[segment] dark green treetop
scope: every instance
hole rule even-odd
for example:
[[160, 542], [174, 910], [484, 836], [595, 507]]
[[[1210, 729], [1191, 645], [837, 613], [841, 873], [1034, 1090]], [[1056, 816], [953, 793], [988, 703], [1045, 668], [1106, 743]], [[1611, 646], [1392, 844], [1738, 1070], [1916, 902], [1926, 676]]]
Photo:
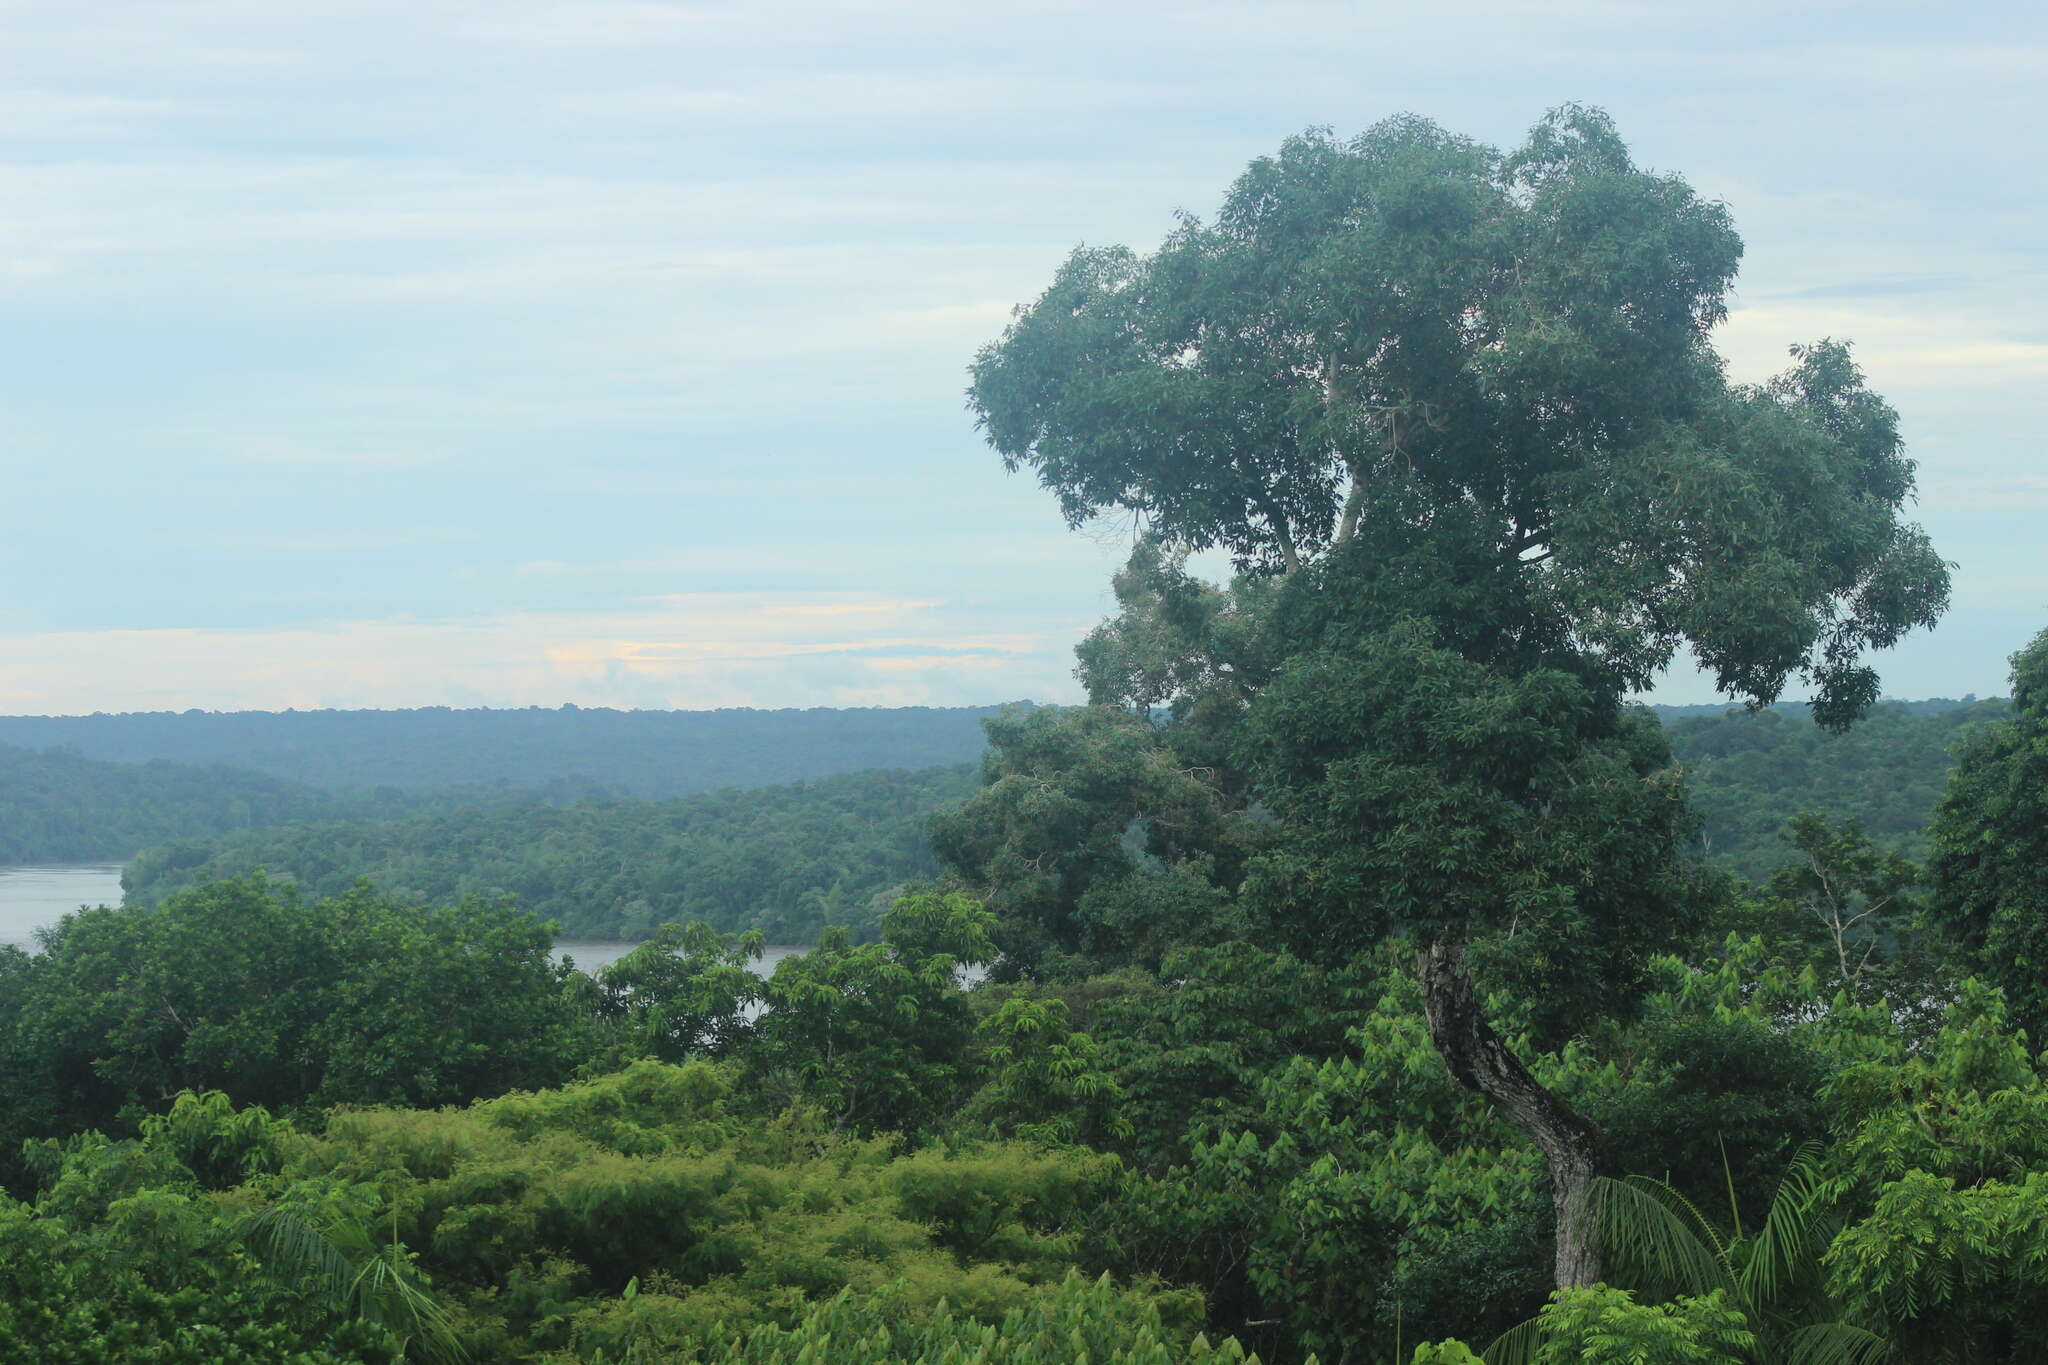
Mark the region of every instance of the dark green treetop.
[[1762, 387], [1731, 384], [1709, 342], [1742, 250], [1723, 206], [1702, 201], [1680, 179], [1639, 169], [1604, 114], [1569, 106], [1540, 122], [1523, 148], [1504, 154], [1411, 117], [1391, 120], [1348, 142], [1312, 130], [1247, 169], [1212, 223], [1189, 218], [1149, 257], [1121, 248], [1082, 248], [974, 365], [971, 405], [1007, 465], [1034, 469], [1074, 524], [1116, 509], [1171, 546], [1226, 549], [1243, 569], [1294, 569], [1378, 517], [1425, 525], [1447, 512], [1474, 523], [1493, 559], [1527, 579], [1545, 611], [1629, 687], [1643, 688], [1686, 644], [1731, 695], [1769, 701], [1795, 673], [1814, 685], [1823, 723], [1844, 724], [1876, 698], [1876, 678], [1859, 656], [1935, 619], [1947, 600], [1947, 570], [1918, 528], [1897, 519], [1913, 483], [1892, 409], [1869, 389], [1841, 343], [1794, 348], [1792, 368]]

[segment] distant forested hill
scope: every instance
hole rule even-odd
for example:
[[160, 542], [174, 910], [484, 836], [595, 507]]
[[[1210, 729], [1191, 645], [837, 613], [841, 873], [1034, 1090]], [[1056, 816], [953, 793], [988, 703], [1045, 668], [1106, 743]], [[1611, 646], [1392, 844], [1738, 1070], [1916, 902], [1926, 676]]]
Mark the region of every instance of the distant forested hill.
[[415, 792], [502, 787], [531, 789], [575, 779], [626, 795], [654, 800], [734, 786], [767, 786], [875, 768], [917, 769], [975, 761], [985, 747], [980, 721], [1000, 707], [943, 708], [673, 711], [623, 711], [566, 707], [550, 710], [449, 709], [101, 714], [71, 717], [0, 717], [0, 743], [36, 748], [69, 746], [88, 757], [129, 762], [159, 759], [198, 764], [226, 763], [318, 787], [362, 792], [385, 786]]
[[147, 845], [241, 829], [368, 813], [361, 804], [260, 773], [216, 765], [203, 767], [159, 761], [142, 764], [103, 763], [70, 751], [38, 752], [0, 745], [0, 863], [53, 862], [125, 858]]
[[828, 922], [872, 931], [879, 913], [878, 894], [936, 872], [923, 830], [931, 811], [964, 800], [978, 781], [973, 764], [913, 772], [872, 771], [795, 785], [724, 791], [659, 802], [587, 802], [564, 808], [532, 804], [469, 808], [391, 821], [312, 824], [176, 843], [146, 852], [126, 872], [131, 901], [152, 902], [195, 879], [219, 880], [260, 868], [295, 880], [309, 892], [333, 896], [365, 876], [391, 895], [442, 904], [470, 893], [515, 896], [524, 909], [559, 922], [569, 936], [643, 939], [662, 923], [705, 920], [725, 930], [759, 928], [774, 942], [810, 942]]
[[2012, 714], [2005, 699], [1961, 702], [1885, 702], [1842, 736], [1829, 735], [1813, 723], [1803, 707], [1783, 707], [1756, 713], [1684, 707], [1692, 714], [1676, 719], [1661, 707], [1675, 756], [1688, 767], [1693, 802], [1705, 819], [1705, 849], [1713, 861], [1752, 878], [1762, 878], [1788, 857], [1778, 835], [1787, 818], [1813, 808], [1836, 820], [1856, 817], [1877, 843], [1916, 859], [1926, 855], [1928, 821], [1953, 765], [1953, 749], [1968, 728]]
[[[824, 922], [872, 923], [874, 894], [934, 870], [922, 831], [926, 815], [969, 794], [982, 717], [994, 707], [956, 710], [667, 713], [468, 711], [85, 717], [105, 736], [312, 736], [295, 760], [345, 786], [383, 787], [357, 796], [324, 792], [256, 772], [168, 763], [113, 764], [66, 753], [0, 748], [0, 863], [113, 857], [158, 844], [129, 870], [137, 894], [150, 899], [197, 876], [224, 878], [260, 866], [331, 895], [362, 875], [407, 898], [444, 901], [468, 892], [507, 893], [576, 934], [635, 937], [668, 920], [702, 918], [726, 928], [760, 927], [779, 939], [807, 938]], [[1843, 737], [1824, 734], [1798, 706], [1752, 714], [1724, 708], [1659, 708], [1706, 822], [1705, 851], [1718, 864], [1759, 879], [1786, 858], [1777, 834], [1787, 818], [1809, 808], [1860, 821], [1878, 842], [1916, 858], [1926, 852], [1925, 828], [1965, 728], [2010, 713], [2006, 701], [1885, 703]], [[450, 744], [463, 729], [504, 736], [503, 745], [411, 754], [394, 741], [356, 755], [324, 744], [351, 731], [369, 736], [414, 733]], [[884, 770], [769, 786], [770, 775], [848, 761], [865, 752]], [[625, 790], [681, 790], [715, 772], [733, 773], [725, 791], [654, 802], [607, 799]], [[919, 754], [952, 746], [955, 765], [908, 772]], [[515, 787], [513, 775], [547, 773], [546, 786]], [[577, 764], [590, 776], [575, 780], [551, 769]]]

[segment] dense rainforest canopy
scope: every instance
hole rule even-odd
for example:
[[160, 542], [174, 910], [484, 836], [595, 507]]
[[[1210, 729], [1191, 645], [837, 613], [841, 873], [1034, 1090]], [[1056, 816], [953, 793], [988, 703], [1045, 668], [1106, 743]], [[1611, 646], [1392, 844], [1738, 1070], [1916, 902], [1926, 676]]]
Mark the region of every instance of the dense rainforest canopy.
[[1699, 848], [1709, 862], [1761, 883], [1786, 858], [1785, 823], [1801, 813], [1818, 810], [1838, 821], [1855, 820], [1881, 848], [1921, 860], [1930, 850], [1929, 827], [1960, 750], [1975, 732], [2010, 716], [2009, 702], [1987, 700], [1943, 705], [1882, 702], [1849, 730], [1832, 734], [1791, 709], [1665, 718], [1673, 758], [1684, 766], [1692, 805], [1700, 817]]
[[[1567, 108], [1505, 152], [1402, 118], [1348, 141], [1312, 132], [1250, 167], [1212, 223], [1189, 219], [1156, 253], [1083, 249], [976, 363], [971, 399], [1001, 457], [1038, 475], [1071, 519], [1130, 515], [1140, 531], [1110, 618], [1078, 650], [1088, 706], [991, 714], [978, 785], [929, 821], [935, 878], [892, 899], [868, 943], [841, 927], [759, 976], [760, 936], [679, 925], [589, 978], [549, 959], [551, 927], [484, 895], [434, 906], [364, 884], [329, 896], [251, 873], [67, 918], [38, 955], [0, 955], [0, 1339], [38, 1359], [896, 1362], [1613, 1365], [2016, 1365], [2048, 1356], [2048, 1081], [2037, 1038], [2048, 632], [2016, 656], [2012, 706], [1877, 710], [1873, 654], [1941, 613], [1947, 567], [1903, 516], [1914, 478], [1892, 414], [1835, 341], [1798, 347], [1776, 381], [1733, 385], [1710, 346], [1740, 250], [1725, 210], [1636, 165], [1603, 115]], [[1812, 710], [1673, 722], [1625, 703], [1684, 648], [1752, 703], [1805, 683]], [[602, 827], [601, 806], [466, 815], [502, 849], [531, 829]], [[810, 807], [766, 793], [718, 797], [776, 827]], [[1191, 576], [1187, 553], [1212, 546], [1238, 561], [1227, 585]], [[1924, 836], [1909, 808], [1941, 792]], [[870, 788], [843, 779], [853, 820]], [[1741, 848], [1740, 876], [1706, 855]]]
[[[853, 774], [746, 796], [730, 791], [650, 806], [617, 796], [601, 749], [584, 753], [585, 779], [558, 779], [543, 788], [380, 790], [366, 794], [311, 789], [243, 769], [92, 761], [68, 750], [33, 752], [0, 747], [0, 863], [63, 862], [138, 857], [127, 871], [131, 887], [146, 899], [203, 877], [222, 878], [260, 867], [331, 895], [360, 875], [430, 901], [473, 892], [516, 895], [530, 910], [578, 935], [640, 937], [669, 920], [702, 919], [728, 931], [753, 927], [799, 942], [830, 921], [872, 930], [876, 912], [868, 896], [931, 871], [919, 814], [967, 794], [968, 776]], [[1969, 728], [2008, 713], [2004, 701], [1881, 703], [1854, 729], [1835, 735], [1808, 724], [1804, 708], [1651, 707], [1665, 724], [1675, 759], [1685, 765], [1707, 861], [1760, 881], [1783, 859], [1785, 821], [1809, 809], [1857, 821], [1880, 847], [1915, 858], [1926, 855], [1928, 821]], [[631, 856], [613, 856], [592, 844], [615, 836], [634, 844]], [[603, 819], [548, 810], [585, 802], [602, 805]], [[666, 830], [663, 856], [642, 852]], [[285, 826], [330, 823], [318, 834]], [[873, 838], [861, 833], [861, 822], [880, 822]]]
[[392, 821], [296, 825], [151, 848], [129, 865], [124, 878], [130, 897], [149, 904], [181, 886], [263, 870], [288, 877], [319, 896], [340, 894], [361, 876], [401, 896], [442, 904], [468, 895], [505, 896], [577, 938], [648, 939], [661, 924], [703, 920], [723, 930], [760, 930], [775, 943], [807, 943], [831, 923], [873, 936], [891, 890], [938, 874], [923, 828], [931, 812], [965, 798], [975, 786], [974, 768], [964, 765], [918, 772], [881, 771], [827, 778], [813, 783], [718, 792], [663, 802], [603, 801], [557, 807], [533, 803], [465, 807]]
[[199, 767], [162, 761], [134, 764], [95, 761], [69, 750], [33, 751], [0, 745], [0, 863], [126, 858], [148, 845], [248, 828], [396, 813], [410, 804], [395, 794], [383, 800], [346, 798], [251, 771], [219, 765]]

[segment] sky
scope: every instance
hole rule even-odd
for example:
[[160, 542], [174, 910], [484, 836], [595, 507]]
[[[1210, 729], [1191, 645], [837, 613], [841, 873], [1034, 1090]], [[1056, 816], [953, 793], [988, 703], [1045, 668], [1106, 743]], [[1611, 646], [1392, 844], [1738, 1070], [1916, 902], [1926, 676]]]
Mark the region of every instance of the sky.
[[[1207, 214], [1245, 163], [1311, 124], [1352, 133], [1403, 110], [1505, 146], [1562, 101], [1606, 107], [1639, 160], [1729, 204], [1748, 251], [1721, 345], [1737, 378], [1763, 378], [1795, 341], [1852, 338], [1872, 384], [1899, 408], [1921, 478], [1916, 516], [1957, 566], [1949, 618], [1876, 660], [1894, 697], [2002, 693], [2008, 655], [2048, 622], [2048, 461], [2048, 174], [2048, 7], [2015, 4], [1537, 3], [727, 4], [0, 1], [0, 713], [448, 705], [649, 707], [935, 705], [1077, 700], [1071, 645], [1111, 608], [1107, 580], [1127, 547], [1113, 532], [1070, 532], [1030, 476], [1005, 474], [964, 408], [965, 366], [1079, 242], [1155, 246], [1180, 209]], [[1680, 668], [1657, 700], [1713, 701], [1711, 684]]]

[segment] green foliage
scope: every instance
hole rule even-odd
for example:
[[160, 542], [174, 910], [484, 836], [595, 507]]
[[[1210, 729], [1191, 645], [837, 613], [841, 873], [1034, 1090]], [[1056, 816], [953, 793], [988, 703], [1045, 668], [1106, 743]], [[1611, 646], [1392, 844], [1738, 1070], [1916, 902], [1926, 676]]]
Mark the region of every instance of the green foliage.
[[1153, 965], [1176, 943], [1237, 936], [1244, 924], [1217, 881], [1227, 886], [1258, 834], [1256, 825], [1210, 775], [1188, 766], [1144, 719], [1123, 709], [1097, 706], [1066, 711], [1011, 713], [991, 718], [981, 789], [960, 808], [934, 816], [930, 831], [941, 861], [972, 884], [999, 916], [1003, 974], [1076, 975], [1134, 960]]
[[656, 936], [596, 974], [599, 1015], [624, 1029], [623, 1045], [636, 1054], [676, 1061], [695, 1053], [718, 1055], [732, 1050], [743, 1037], [749, 1012], [762, 1000], [762, 981], [751, 965], [763, 952], [759, 932], [740, 936], [722, 935], [700, 921], [685, 926], [665, 925]]
[[899, 1286], [858, 1298], [846, 1290], [810, 1311], [790, 1327], [764, 1323], [742, 1336], [721, 1323], [706, 1333], [704, 1344], [657, 1356], [644, 1354], [632, 1305], [619, 1310], [617, 1330], [625, 1344], [594, 1358], [593, 1365], [626, 1365], [656, 1359], [683, 1365], [961, 1365], [1258, 1365], [1233, 1339], [1214, 1346], [1200, 1336], [1191, 1341], [1164, 1322], [1156, 1304], [1114, 1288], [1106, 1278], [1092, 1282], [1071, 1275], [1056, 1289], [1009, 1310], [997, 1325], [955, 1311], [946, 1303], [924, 1314], [912, 1310]]
[[403, 803], [338, 797], [263, 774], [217, 765], [202, 767], [158, 761], [145, 764], [121, 764], [91, 760], [71, 750], [30, 751], [0, 743], [0, 863], [61, 862], [126, 857], [146, 846], [245, 829], [370, 815]]
[[1455, 1339], [1436, 1343], [1423, 1343], [1417, 1347], [1409, 1365], [1483, 1365], [1483, 1358]]
[[980, 1018], [976, 1030], [980, 1064], [988, 1078], [960, 1115], [966, 1127], [985, 1124], [996, 1133], [1049, 1142], [1129, 1139], [1135, 1129], [1120, 1111], [1125, 1097], [1093, 1037], [1071, 1030], [1065, 1001], [1011, 993]]
[[1755, 1341], [1740, 1312], [1726, 1304], [1720, 1291], [1701, 1297], [1683, 1297], [1666, 1304], [1638, 1304], [1627, 1291], [1601, 1286], [1560, 1291], [1542, 1311], [1533, 1365], [1741, 1365]]
[[1924, 876], [1912, 862], [1876, 848], [1853, 818], [1837, 827], [1819, 813], [1809, 812], [1791, 819], [1782, 837], [1794, 859], [1773, 873], [1766, 890], [1786, 908], [1830, 979], [1847, 990], [1868, 996], [1889, 986], [1895, 999], [1928, 994], [1932, 988], [1917, 933], [1920, 905], [1915, 892]]
[[[1355, 1030], [1347, 1054], [1320, 1061], [1299, 1057], [1261, 1078], [1255, 1111], [1241, 1129], [1198, 1129], [1187, 1163], [1149, 1181], [1134, 1194], [1119, 1221], [1119, 1235], [1148, 1269], [1209, 1284], [1220, 1312], [1241, 1313], [1246, 1323], [1277, 1317], [1286, 1324], [1285, 1338], [1334, 1357], [1347, 1345], [1391, 1344], [1403, 1322], [1412, 1335], [1505, 1324], [1546, 1283], [1535, 1252], [1546, 1203], [1540, 1162], [1443, 1071], [1404, 976], [1389, 976], [1379, 1007]], [[1217, 1276], [1218, 1265], [1236, 1266], [1232, 1275]]]
[[2038, 1039], [2048, 1027], [2048, 852], [2048, 630], [2013, 657], [2014, 713], [2009, 721], [1978, 730], [1965, 749], [1934, 821], [1929, 869], [1931, 918], [1962, 948], [1985, 978], [2003, 987], [2021, 1023]]
[[968, 1080], [968, 1048], [974, 1025], [958, 979], [960, 968], [993, 960], [992, 916], [978, 903], [962, 895], [926, 893], [899, 900], [882, 918], [884, 942], [855, 948], [843, 930], [829, 930], [811, 951], [781, 960], [762, 991], [767, 1010], [758, 1027], [755, 1066], [770, 1075], [786, 1077], [839, 1124], [864, 1133], [884, 1128], [916, 1131], [952, 1108]]
[[[14, 1359], [87, 1365], [116, 1360], [143, 1365], [327, 1365], [395, 1359], [396, 1344], [365, 1327], [345, 1323], [263, 1274], [260, 1264], [216, 1239], [222, 1225], [181, 1195], [153, 1192], [137, 1196], [91, 1234], [17, 1204], [0, 1204], [0, 1340]], [[142, 1256], [120, 1234], [142, 1232], [146, 1221], [152, 1255]]]
[[[140, 1141], [111, 1142], [95, 1133], [41, 1148], [44, 1189], [30, 1204], [0, 1199], [0, 1332], [9, 1359], [61, 1362], [135, 1361], [161, 1365], [231, 1362], [319, 1365], [434, 1357], [407, 1349], [438, 1311], [420, 1285], [405, 1277], [403, 1295], [413, 1313], [397, 1331], [393, 1289], [405, 1272], [365, 1276], [338, 1295], [331, 1280], [279, 1265], [259, 1216], [199, 1190], [194, 1174], [177, 1160], [195, 1130], [210, 1128], [233, 1144], [269, 1147], [285, 1133], [259, 1110], [237, 1115], [218, 1095], [180, 1097], [172, 1124], [157, 1126]], [[367, 1234], [330, 1217], [327, 1227], [358, 1242]], [[327, 1190], [325, 1202], [331, 1210], [348, 1203], [347, 1191]], [[300, 1190], [292, 1198], [302, 1206], [315, 1195]], [[321, 1237], [319, 1246], [338, 1259], [332, 1243]]]
[[[1752, 1233], [1720, 1231], [1689, 1201], [1665, 1183], [1644, 1179], [1597, 1181], [1593, 1200], [1613, 1278], [1649, 1299], [1671, 1299], [1667, 1312], [1706, 1301], [1727, 1306], [1755, 1358], [1770, 1363], [1827, 1359], [1878, 1361], [1890, 1355], [1890, 1344], [1845, 1309], [1846, 1301], [1826, 1292], [1821, 1259], [1836, 1228], [1814, 1158], [1810, 1152], [1791, 1166], [1761, 1225]], [[1559, 1332], [1555, 1301], [1534, 1329], [1539, 1340]], [[1646, 1306], [1629, 1305], [1624, 1312], [1656, 1326]], [[1597, 1329], [1583, 1324], [1574, 1330], [1577, 1338]], [[1536, 1360], [1551, 1359], [1539, 1348]], [[1507, 1355], [1518, 1340], [1510, 1336]]]
[[[1628, 998], [1649, 955], [1682, 939], [1704, 911], [1707, 885], [1678, 853], [1690, 829], [1684, 794], [1653, 724], [1623, 710], [1569, 658], [1498, 668], [1451, 648], [1438, 628], [1418, 622], [1377, 623], [1331, 612], [1318, 634], [1373, 630], [1344, 649], [1313, 649], [1293, 659], [1254, 704], [1250, 723], [1261, 782], [1282, 829], [1277, 850], [1253, 868], [1251, 892], [1295, 951], [1335, 959], [1365, 951], [1390, 932], [1449, 939], [1512, 937], [1515, 947], [1497, 958], [1501, 967], [1542, 998], [1558, 1026]], [[1319, 567], [1305, 571], [1289, 589], [1323, 598]]]
[[459, 1361], [466, 1358], [446, 1312], [424, 1285], [413, 1266], [413, 1257], [397, 1242], [395, 1226], [390, 1244], [380, 1244], [358, 1219], [334, 1211], [332, 1199], [317, 1202], [300, 1198], [250, 1212], [237, 1221], [233, 1231], [276, 1279], [312, 1292], [345, 1320], [363, 1323], [395, 1340], [399, 1356], [434, 1361]]
[[474, 900], [436, 909], [407, 904], [359, 887], [337, 898], [304, 904], [291, 887], [256, 877], [186, 890], [156, 907], [95, 908], [67, 916], [50, 934], [43, 954], [18, 961], [1, 982], [16, 1092], [36, 1104], [8, 1107], [15, 1137], [107, 1124], [129, 1108], [162, 1109], [182, 1090], [223, 1089], [240, 1101], [278, 1108], [353, 1102], [446, 1103], [560, 1079], [575, 1065], [584, 1026], [564, 990], [564, 971], [552, 960], [550, 926], [500, 905]]
[[1855, 821], [1879, 849], [1919, 861], [1929, 853], [1929, 823], [1956, 761], [1955, 749], [1971, 735], [2011, 714], [2003, 700], [1941, 705], [1886, 702], [1876, 706], [1854, 727], [1836, 734], [1811, 724], [1803, 706], [1751, 711], [1736, 709], [1709, 716], [1686, 716], [1660, 707], [1674, 759], [1685, 767], [1692, 802], [1702, 821], [1700, 848], [1708, 860], [1759, 883], [1766, 880], [1787, 855], [1780, 835], [1789, 820], [1808, 811], [1821, 811], [1837, 822]]
[[[1092, 1154], [1003, 1145], [897, 1155], [886, 1141], [845, 1141], [802, 1115], [766, 1122], [726, 1114], [734, 1073], [697, 1062], [679, 1069], [645, 1061], [629, 1071], [533, 1096], [512, 1096], [463, 1111], [363, 1111], [336, 1114], [321, 1139], [303, 1139], [286, 1170], [296, 1179], [370, 1183], [380, 1191], [402, 1241], [449, 1300], [471, 1354], [497, 1360], [529, 1348], [619, 1351], [631, 1339], [675, 1350], [719, 1322], [735, 1333], [761, 1321], [793, 1321], [806, 1304], [850, 1288], [865, 1294], [900, 1280], [908, 1302], [923, 1311], [941, 1302], [991, 1323], [1067, 1273], [1077, 1243], [1074, 1225], [1114, 1181], [1115, 1164]], [[615, 1302], [637, 1281], [630, 1309]]]
[[[1250, 166], [1210, 224], [1190, 218], [1149, 257], [1121, 248], [1081, 248], [975, 366], [972, 399], [989, 440], [1010, 468], [1031, 467], [1075, 524], [1112, 509], [1132, 511], [1172, 547], [1225, 547], [1242, 567], [1291, 570], [1361, 527], [1438, 510], [1470, 523], [1495, 572], [1541, 579], [1547, 609], [1628, 685], [1642, 687], [1685, 641], [1729, 693], [1772, 700], [1792, 671], [1815, 683], [1828, 724], [1850, 719], [1875, 699], [1875, 679], [1857, 656], [1935, 618], [1947, 599], [1946, 570], [1921, 533], [1894, 520], [1913, 480], [1892, 410], [1866, 388], [1841, 344], [1795, 348], [1792, 368], [1763, 388], [1729, 387], [1708, 343], [1742, 249], [1723, 207], [1699, 200], [1681, 180], [1639, 170], [1604, 114], [1570, 106], [1541, 121], [1521, 149], [1502, 153], [1407, 116], [1347, 141], [1310, 131]], [[1451, 583], [1469, 583], [1487, 561], [1471, 559]]]
[[563, 807], [527, 803], [464, 807], [395, 821], [303, 825], [145, 851], [125, 873], [131, 899], [152, 903], [182, 886], [264, 870], [290, 878], [316, 896], [339, 895], [364, 876], [401, 898], [441, 904], [472, 896], [513, 897], [535, 915], [556, 920], [572, 937], [651, 938], [663, 924], [702, 920], [724, 931], [758, 929], [777, 942], [808, 942], [828, 923], [849, 924], [871, 937], [892, 889], [936, 873], [922, 827], [933, 810], [970, 794], [970, 769], [913, 772], [868, 772], [796, 786], [724, 791], [665, 802], [589, 802]]
[[[1073, 1276], [1078, 1225], [1115, 1185], [1117, 1163], [1087, 1152], [998, 1143], [898, 1154], [887, 1141], [843, 1141], [800, 1113], [765, 1122], [730, 1115], [734, 1070], [699, 1061], [679, 1067], [649, 1061], [592, 1081], [454, 1110], [337, 1110], [318, 1136], [216, 1095], [185, 1095], [137, 1141], [91, 1135], [38, 1149], [45, 1187], [30, 1206], [0, 1201], [0, 1342], [37, 1360], [243, 1361], [542, 1360], [729, 1360], [817, 1358], [853, 1324], [879, 1359], [963, 1359], [947, 1350], [987, 1348], [991, 1360], [1035, 1361], [1080, 1342], [1100, 1360], [1244, 1360], [1237, 1348], [1193, 1341], [1199, 1296]], [[247, 1177], [208, 1193], [183, 1157], [197, 1157], [219, 1177], [238, 1163]]]
[[1889, 1324], [1907, 1359], [1941, 1362], [2024, 1361], [2048, 1353], [2048, 1325], [2036, 1308], [2048, 1290], [2048, 1185], [2038, 1174], [2048, 1162], [2048, 1078], [2024, 1036], [2010, 1032], [2001, 995], [1977, 982], [1965, 982], [1940, 1034], [1920, 1045], [1901, 1041], [1843, 1068], [1825, 1087], [1833, 1137], [1825, 1169], [1847, 1215], [1824, 1260], [1829, 1291]]

